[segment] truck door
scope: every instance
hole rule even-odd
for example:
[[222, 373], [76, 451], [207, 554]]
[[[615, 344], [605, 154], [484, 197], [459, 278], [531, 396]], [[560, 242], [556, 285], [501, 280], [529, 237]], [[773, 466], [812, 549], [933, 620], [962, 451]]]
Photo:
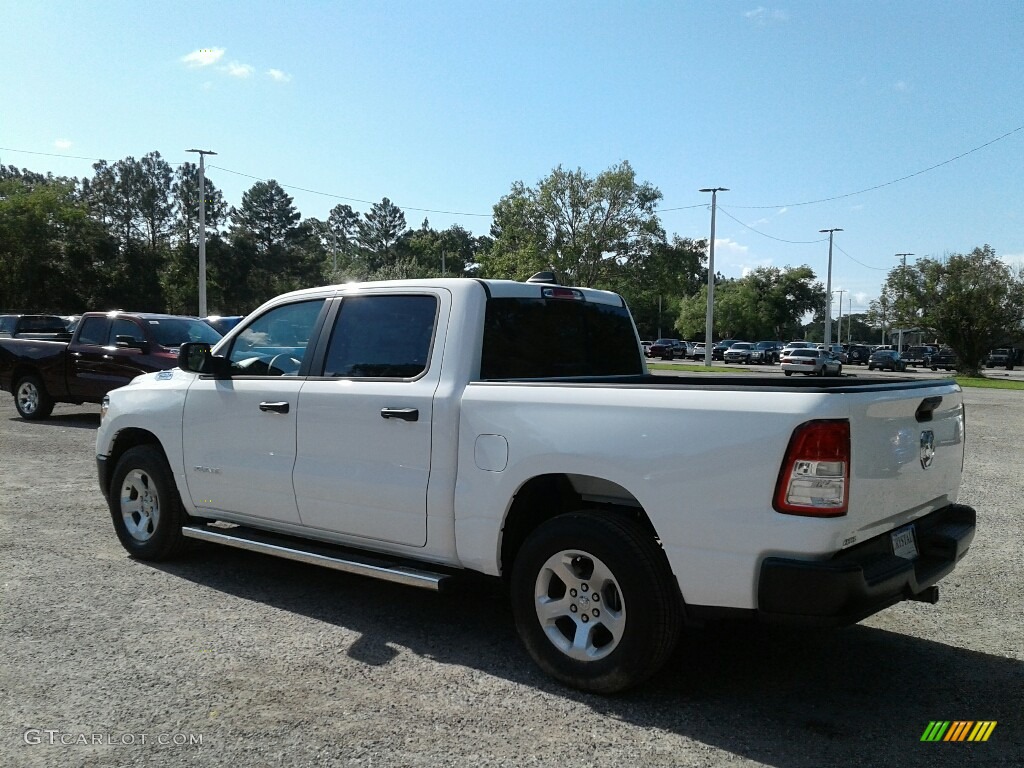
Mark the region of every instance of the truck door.
[[426, 543], [427, 491], [431, 468], [431, 445], [434, 398], [440, 379], [443, 331], [447, 326], [451, 300], [447, 290], [368, 292], [342, 298], [319, 375], [308, 379], [301, 392], [297, 429], [297, 458], [293, 477], [302, 524], [345, 536], [418, 546]]
[[75, 336], [68, 347], [67, 385], [69, 393], [73, 396], [98, 401], [111, 389], [102, 370], [108, 361], [107, 356], [111, 353], [105, 347], [108, 340], [111, 320], [108, 316], [95, 315], [83, 318]]
[[299, 523], [292, 481], [296, 443], [296, 418], [299, 393], [312, 357], [311, 339], [326, 303], [323, 298], [279, 305], [254, 318], [234, 340], [226, 355], [231, 362], [231, 379], [199, 378], [188, 388], [182, 423], [184, 464], [190, 497], [197, 507], [291, 524]]

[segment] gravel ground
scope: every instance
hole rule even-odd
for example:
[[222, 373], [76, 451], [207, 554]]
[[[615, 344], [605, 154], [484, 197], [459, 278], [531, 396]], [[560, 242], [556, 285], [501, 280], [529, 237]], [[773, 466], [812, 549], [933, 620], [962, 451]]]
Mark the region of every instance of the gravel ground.
[[[516, 639], [505, 595], [490, 581], [462, 583], [448, 593], [433, 594], [234, 550], [207, 547], [179, 562], [157, 567], [128, 559], [116, 539], [96, 483], [93, 450], [97, 407], [58, 406], [53, 419], [36, 424], [17, 420], [9, 394], [0, 395], [0, 702], [0, 766], [131, 766], [135, 765], [316, 766], [553, 765], [559, 766], [899, 766], [1024, 765], [1024, 565], [1022, 559], [1024, 393], [968, 389], [968, 447], [961, 500], [980, 510], [979, 531], [969, 556], [943, 584], [939, 605], [903, 603], [848, 629], [830, 632], [793, 632], [739, 626], [689, 633], [659, 679], [626, 695], [602, 699], [562, 688], [535, 669]], [[920, 736], [931, 720], [995, 720], [999, 723], [986, 743], [921, 743]]]

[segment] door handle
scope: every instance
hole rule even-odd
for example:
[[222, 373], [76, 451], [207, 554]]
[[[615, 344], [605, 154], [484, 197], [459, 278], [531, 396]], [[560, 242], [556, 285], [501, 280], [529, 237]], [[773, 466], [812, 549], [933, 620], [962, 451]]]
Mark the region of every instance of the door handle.
[[419, 414], [418, 409], [412, 408], [385, 408], [380, 411], [382, 418], [388, 419], [395, 418], [407, 421], [417, 421]]
[[289, 412], [289, 402], [261, 402], [259, 405], [259, 409], [264, 412], [274, 412], [284, 414]]

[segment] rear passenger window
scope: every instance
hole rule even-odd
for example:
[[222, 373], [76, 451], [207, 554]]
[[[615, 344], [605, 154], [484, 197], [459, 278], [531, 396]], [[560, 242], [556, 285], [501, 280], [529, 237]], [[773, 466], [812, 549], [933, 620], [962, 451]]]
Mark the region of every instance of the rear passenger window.
[[324, 375], [330, 377], [411, 379], [419, 376], [427, 369], [436, 320], [438, 303], [436, 297], [427, 295], [390, 295], [386, 296], [357, 296], [344, 299], [334, 327], [326, 357]]

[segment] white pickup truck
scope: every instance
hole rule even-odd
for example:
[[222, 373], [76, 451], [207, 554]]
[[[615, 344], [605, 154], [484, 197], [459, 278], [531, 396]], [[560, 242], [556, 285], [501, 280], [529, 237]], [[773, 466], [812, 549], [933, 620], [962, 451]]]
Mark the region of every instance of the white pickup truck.
[[621, 296], [546, 283], [445, 279], [354, 284], [305, 290], [280, 296], [256, 310], [216, 345], [186, 343], [177, 369], [144, 375], [108, 395], [97, 436], [99, 480], [119, 539], [130, 554], [148, 561], [173, 557], [195, 538], [432, 589], [469, 570], [506, 579], [518, 633], [541, 668], [568, 685], [605, 694], [623, 689], [650, 677], [669, 657], [683, 625], [734, 617], [818, 624], [849, 624], [904, 599], [936, 601], [939, 582], [965, 554], [975, 532], [975, 510], [956, 503], [964, 453], [965, 420], [960, 388], [952, 381], [867, 378], [785, 379], [780, 376], [649, 375], [634, 324]]

